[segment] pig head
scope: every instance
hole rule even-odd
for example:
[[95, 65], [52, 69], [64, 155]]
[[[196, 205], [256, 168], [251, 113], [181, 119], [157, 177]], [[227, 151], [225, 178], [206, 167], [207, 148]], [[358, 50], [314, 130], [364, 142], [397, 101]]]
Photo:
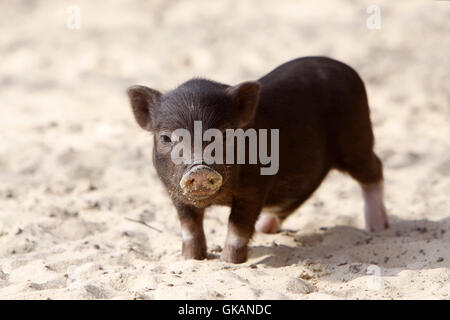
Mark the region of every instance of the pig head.
[[[194, 146], [195, 140], [176, 135], [182, 129], [194, 137], [194, 123], [201, 123], [201, 130], [214, 129], [224, 133], [226, 129], [246, 128], [253, 121], [258, 105], [260, 86], [258, 82], [247, 82], [234, 86], [230, 86], [203, 79], [194, 79], [165, 94], [153, 89], [138, 85], [130, 87], [127, 91], [134, 116], [140, 127], [153, 133], [154, 140], [153, 151], [153, 163], [160, 179], [165, 186], [177, 210], [182, 230], [182, 253], [185, 258], [204, 259], [206, 255], [206, 241], [203, 229], [204, 208], [214, 204], [233, 206], [233, 193], [237, 191], [233, 187], [233, 178], [236, 174], [237, 166], [220, 161], [216, 163], [206, 163], [202, 156], [206, 143], [202, 143], [200, 148]], [[236, 252], [236, 247], [230, 247], [223, 252], [222, 259], [233, 262], [241, 262], [247, 260], [246, 242], [244, 252]], [[174, 149], [182, 144], [194, 152], [178, 154], [184, 161], [173, 161]]]

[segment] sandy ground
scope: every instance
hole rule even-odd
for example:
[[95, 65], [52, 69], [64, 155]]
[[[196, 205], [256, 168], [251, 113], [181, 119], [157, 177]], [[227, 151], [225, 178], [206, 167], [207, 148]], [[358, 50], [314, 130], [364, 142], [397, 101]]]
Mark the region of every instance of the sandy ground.
[[[450, 3], [445, 1], [375, 1], [381, 8], [381, 30], [371, 30], [366, 27], [366, 8], [372, 1], [313, 1], [109, 1], [108, 5], [95, 1], [30, 1], [0, 2], [0, 299], [401, 299], [450, 299], [450, 61]], [[339, 59], [355, 67], [366, 82], [376, 137], [376, 149], [385, 164], [386, 200], [392, 228], [379, 234], [364, 233], [363, 204], [358, 185], [348, 177], [333, 171], [310, 200], [287, 220], [280, 233], [273, 235], [256, 234], [251, 243], [249, 261], [239, 266], [221, 262], [219, 256], [226, 235], [227, 208], [212, 208], [206, 216], [205, 225], [210, 257], [204, 261], [184, 261], [180, 255], [181, 239], [176, 213], [156, 176], [151, 161], [152, 138], [135, 124], [124, 91], [127, 86], [140, 83], [166, 91], [193, 76], [203, 76], [231, 84], [257, 78], [289, 59], [307, 55], [324, 55]], [[67, 6], [77, 4], [81, 10], [81, 29], [67, 29]]]

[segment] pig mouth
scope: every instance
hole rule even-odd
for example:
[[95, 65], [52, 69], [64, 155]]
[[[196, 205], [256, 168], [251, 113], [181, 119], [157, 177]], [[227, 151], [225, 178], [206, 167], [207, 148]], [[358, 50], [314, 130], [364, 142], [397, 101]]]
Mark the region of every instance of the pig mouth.
[[190, 199], [196, 201], [201, 200], [205, 200], [211, 198], [214, 194], [215, 196], [216, 192], [191, 192], [189, 193], [184, 193], [185, 196]]

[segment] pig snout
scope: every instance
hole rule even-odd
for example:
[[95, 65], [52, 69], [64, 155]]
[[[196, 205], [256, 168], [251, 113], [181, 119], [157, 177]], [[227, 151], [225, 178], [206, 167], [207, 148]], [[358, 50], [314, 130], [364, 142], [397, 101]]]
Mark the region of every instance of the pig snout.
[[182, 189], [184, 194], [194, 196], [209, 196], [215, 193], [219, 190], [222, 185], [222, 176], [218, 172], [207, 166], [203, 165], [196, 165], [188, 170], [183, 176], [180, 182], [180, 186]]

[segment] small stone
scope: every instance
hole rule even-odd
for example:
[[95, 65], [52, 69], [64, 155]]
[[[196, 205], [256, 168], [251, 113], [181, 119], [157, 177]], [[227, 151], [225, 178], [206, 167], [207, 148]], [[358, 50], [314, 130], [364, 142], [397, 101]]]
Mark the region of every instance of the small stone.
[[312, 284], [311, 284], [307, 282], [300, 279], [295, 278], [287, 282], [286, 289], [287, 291], [298, 294], [309, 294], [317, 290], [316, 289]]
[[215, 253], [219, 253], [222, 252], [223, 249], [222, 248], [220, 245], [216, 245], [211, 248], [211, 252]]
[[417, 231], [420, 233], [422, 233], [422, 234], [427, 232], [428, 231], [426, 227], [420, 228], [422, 227], [417, 227], [416, 230]]
[[302, 272], [298, 277], [303, 280], [310, 280], [314, 277], [312, 275], [306, 272]]
[[362, 264], [351, 264], [349, 267], [349, 271], [352, 273], [358, 273], [360, 272], [362, 268]]

